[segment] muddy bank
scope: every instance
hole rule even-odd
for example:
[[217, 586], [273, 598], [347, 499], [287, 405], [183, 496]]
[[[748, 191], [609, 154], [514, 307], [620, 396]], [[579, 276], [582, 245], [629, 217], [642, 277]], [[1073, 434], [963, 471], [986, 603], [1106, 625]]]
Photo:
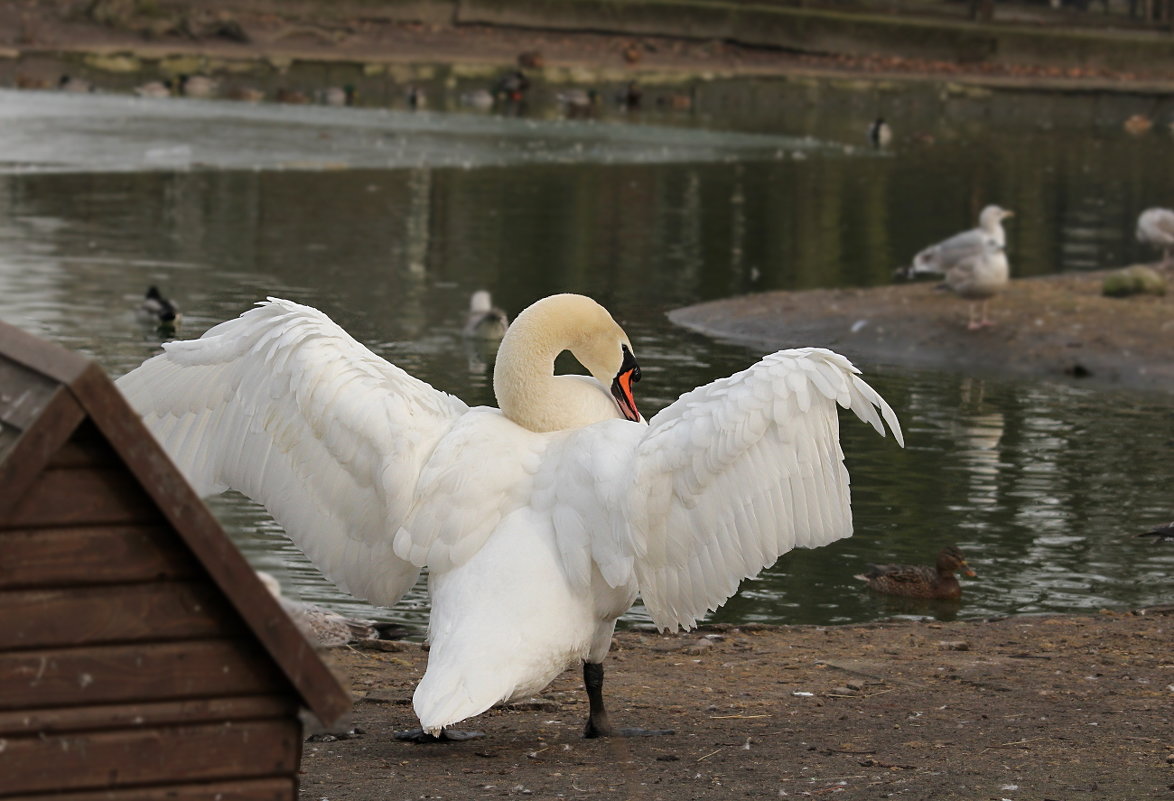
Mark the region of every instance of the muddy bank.
[[538, 698], [475, 718], [486, 738], [462, 744], [415, 746], [393, 740], [392, 732], [415, 724], [409, 697], [425, 666], [426, 652], [407, 642], [399, 652], [337, 651], [330, 655], [351, 684], [360, 737], [305, 744], [301, 792], [313, 799], [524, 798], [723, 799], [796, 797], [948, 799], [1130, 799], [1174, 797], [1174, 748], [1168, 714], [1174, 695], [1169, 610], [1144, 613], [1009, 618], [990, 622], [892, 623], [830, 627], [719, 627], [676, 636], [620, 632], [607, 663], [606, 695], [617, 724], [675, 729], [672, 736], [588, 741], [579, 736], [587, 707], [576, 670], [566, 672]]
[[991, 303], [992, 328], [975, 332], [967, 331], [967, 304], [932, 282], [865, 288], [762, 293], [711, 302], [674, 310], [669, 316], [673, 322], [705, 334], [770, 350], [811, 345], [830, 347], [857, 361], [953, 371], [974, 375], [1005, 375], [1174, 392], [1174, 360], [1170, 356], [1170, 343], [1174, 330], [1174, 298], [1144, 295], [1110, 299], [1100, 294], [1104, 272], [1047, 276], [1013, 281], [1006, 293]]

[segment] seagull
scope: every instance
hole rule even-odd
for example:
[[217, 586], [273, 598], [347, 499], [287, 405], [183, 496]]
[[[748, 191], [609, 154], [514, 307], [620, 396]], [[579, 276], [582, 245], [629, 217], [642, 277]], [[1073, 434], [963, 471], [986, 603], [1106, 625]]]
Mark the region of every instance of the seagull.
[[136, 316], [141, 322], [157, 325], [164, 328], [174, 328], [181, 322], [182, 316], [176, 304], [168, 299], [164, 298], [156, 286], [151, 285], [145, 293], [144, 299], [136, 311]]
[[490, 293], [485, 290], [477, 290], [471, 297], [466, 323], [463, 329], [464, 336], [477, 339], [494, 340], [499, 340], [504, 336], [509, 325], [509, 319], [506, 313], [498, 307], [493, 306]]
[[[1004, 290], [1009, 282], [1009, 266], [1005, 252], [1005, 232], [1000, 221], [1014, 214], [996, 205], [989, 205], [981, 211], [977, 228], [956, 235], [923, 250], [916, 255], [911, 266], [897, 271], [908, 278], [921, 274], [945, 275], [945, 285], [961, 297], [971, 302], [968, 329], [973, 331], [994, 325], [987, 317], [987, 305], [990, 298]], [[976, 306], [981, 308], [980, 314], [976, 315]]]
[[[273, 297], [194, 340], [165, 343], [164, 352], [117, 380], [119, 388], [196, 490], [204, 496], [234, 488], [262, 503], [319, 568], [342, 589], [381, 606], [396, 604], [427, 565], [431, 600], [428, 666], [412, 698], [421, 729], [396, 735], [414, 741], [468, 738], [453, 726], [505, 701], [538, 693], [571, 663], [581, 663], [589, 705], [585, 737], [657, 733], [614, 728], [603, 701], [603, 665], [617, 620], [640, 596], [660, 629], [688, 628], [735, 593], [740, 583], [795, 547], [818, 547], [852, 534], [849, 480], [839, 443], [837, 404], [903, 443], [896, 415], [844, 357], [819, 347], [778, 351], [742, 371], [682, 395], [647, 422], [638, 411], [633, 390], [641, 375], [631, 341], [603, 306], [580, 294], [541, 298], [516, 317], [500, 345], [493, 378], [498, 407], [471, 407], [373, 354], [317, 309]], [[590, 375], [554, 375], [555, 357], [568, 350]]]
[[1164, 208], [1155, 207], [1143, 211], [1137, 220], [1136, 235], [1139, 242], [1151, 245], [1163, 251], [1162, 267], [1169, 265], [1174, 254], [1174, 211]]
[[868, 138], [874, 148], [881, 148], [886, 147], [892, 142], [892, 132], [890, 127], [883, 117], [879, 117], [868, 127]]
[[278, 601], [282, 608], [305, 637], [318, 648], [329, 648], [342, 646], [358, 640], [373, 640], [381, 638], [375, 621], [349, 618], [311, 603], [293, 600], [284, 595], [276, 578], [264, 571], [256, 571], [258, 577], [266, 588]]

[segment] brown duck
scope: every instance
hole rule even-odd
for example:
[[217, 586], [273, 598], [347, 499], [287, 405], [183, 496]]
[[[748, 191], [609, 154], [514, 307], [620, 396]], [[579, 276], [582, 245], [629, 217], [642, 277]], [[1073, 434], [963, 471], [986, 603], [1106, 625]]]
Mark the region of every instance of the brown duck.
[[869, 565], [869, 571], [854, 577], [868, 583], [871, 589], [882, 593], [912, 597], [942, 599], [958, 599], [961, 594], [961, 586], [954, 574], [961, 569], [964, 574], [972, 577], [977, 574], [968, 566], [957, 546], [947, 546], [938, 553], [935, 568], [919, 565]]

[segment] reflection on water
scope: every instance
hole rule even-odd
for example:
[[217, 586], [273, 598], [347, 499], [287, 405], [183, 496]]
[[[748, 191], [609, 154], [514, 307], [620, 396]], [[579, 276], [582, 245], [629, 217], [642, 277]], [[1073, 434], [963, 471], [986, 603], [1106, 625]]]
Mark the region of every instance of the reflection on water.
[[[676, 159], [648, 157], [653, 128], [633, 133], [580, 123], [574, 134], [594, 156], [563, 163], [508, 155], [545, 141], [565, 156], [565, 130], [542, 123], [466, 116], [445, 143], [446, 115], [423, 120], [349, 109], [328, 142], [356, 142], [408, 120], [394, 137], [405, 166], [388, 170], [366, 162], [346, 170], [84, 169], [88, 158], [123, 157], [128, 144], [162, 141], [213, 127], [217, 105], [188, 119], [155, 118], [150, 138], [132, 130], [108, 142], [117, 114], [102, 106], [93, 128], [37, 128], [46, 152], [68, 148], [69, 170], [0, 175], [0, 318], [94, 356], [115, 376], [157, 351], [160, 334], [135, 324], [132, 312], [148, 284], [156, 284], [184, 307], [183, 337], [194, 336], [269, 294], [321, 307], [373, 350], [470, 404], [491, 403], [492, 350], [470, 350], [460, 334], [471, 291], [486, 287], [511, 316], [537, 297], [560, 291], [587, 292], [606, 304], [629, 331], [642, 362], [641, 407], [656, 410], [697, 385], [742, 368], [761, 354], [675, 329], [663, 314], [678, 305], [766, 288], [878, 284], [923, 245], [970, 224], [977, 207], [994, 200], [1017, 210], [1009, 251], [1018, 274], [1115, 263], [1133, 255], [1132, 216], [1174, 183], [1164, 139], [1128, 143], [1090, 132], [1009, 131], [971, 124], [929, 148], [901, 143], [885, 156], [814, 144], [806, 160], [761, 158], [757, 139], [681, 129], [671, 135]], [[856, 536], [831, 547], [788, 555], [718, 612], [717, 619], [823, 623], [874, 619], [894, 614], [968, 616], [1139, 605], [1169, 600], [1174, 552], [1129, 537], [1171, 517], [1173, 401], [1058, 385], [989, 381], [861, 365], [903, 419], [909, 446], [902, 452], [853, 419], [844, 421], [843, 440], [853, 478]], [[253, 563], [278, 575], [294, 595], [363, 615], [420, 623], [427, 607], [422, 587], [397, 610], [367, 610], [322, 580], [261, 510], [237, 495], [211, 503]], [[851, 577], [869, 562], [931, 562], [938, 548], [957, 543], [980, 575], [966, 581], [961, 605], [910, 604], [872, 595]], [[231, 124], [215, 129], [213, 156], [227, 165], [250, 158], [267, 117], [243, 122], [239, 153]], [[312, 157], [321, 120], [294, 115], [275, 144], [285, 157]], [[463, 158], [510, 165], [465, 169], [428, 163], [459, 139]], [[813, 131], [826, 141], [861, 126], [842, 116], [815, 117]]]

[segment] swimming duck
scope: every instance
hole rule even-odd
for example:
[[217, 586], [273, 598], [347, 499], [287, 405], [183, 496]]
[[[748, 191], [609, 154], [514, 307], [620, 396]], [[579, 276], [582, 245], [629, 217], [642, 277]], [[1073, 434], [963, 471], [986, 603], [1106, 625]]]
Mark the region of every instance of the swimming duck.
[[616, 103], [626, 110], [633, 111], [640, 108], [643, 95], [643, 90], [634, 79], [628, 82], [623, 90], [616, 95]]
[[509, 103], [517, 104], [523, 101], [530, 85], [529, 80], [521, 70], [512, 70], [499, 78], [494, 87], [493, 94], [496, 98]]
[[157, 287], [153, 285], [146, 291], [144, 299], [136, 311], [136, 315], [142, 322], [156, 325], [167, 328], [174, 328], [180, 323], [182, 316], [176, 304], [162, 296]]
[[1001, 221], [1014, 213], [995, 205], [987, 205], [980, 214], [978, 227], [956, 235], [921, 251], [915, 256], [911, 266], [897, 271], [908, 278], [921, 274], [944, 274], [946, 287], [970, 302], [968, 329], [973, 331], [994, 325], [987, 315], [988, 301], [1006, 288], [1009, 283], [1009, 266], [1005, 252], [1006, 235]]
[[1174, 541], [1174, 522], [1157, 526], [1153, 530], [1136, 535], [1139, 537], [1153, 537], [1155, 543], [1170, 541]]
[[879, 117], [868, 127], [868, 138], [873, 147], [878, 149], [886, 147], [892, 142], [892, 132], [890, 127], [883, 117]]
[[1153, 125], [1151, 118], [1143, 114], [1133, 114], [1123, 122], [1123, 127], [1126, 132], [1133, 135], [1140, 135], [1149, 132]]
[[1174, 251], [1174, 211], [1164, 208], [1155, 207], [1143, 211], [1137, 220], [1136, 235], [1139, 242], [1151, 245], [1162, 250], [1163, 254], [1162, 267], [1170, 264], [1172, 255]]
[[[816, 547], [852, 534], [848, 479], [839, 446], [837, 403], [902, 442], [897, 417], [843, 356], [817, 348], [778, 351], [737, 374], [691, 391], [644, 423], [633, 393], [641, 374], [630, 339], [605, 309], [587, 296], [565, 294], [538, 300], [515, 318], [500, 345], [492, 382], [500, 408], [470, 407], [381, 359], [314, 308], [273, 298], [192, 340], [165, 343], [164, 352], [119, 379], [117, 385], [197, 491], [204, 496], [235, 488], [263, 504], [312, 561], [344, 590], [383, 606], [396, 603], [427, 565], [431, 599], [429, 663], [412, 699], [422, 729], [402, 735], [415, 740], [463, 738], [452, 726], [501, 702], [538, 693], [572, 662], [581, 662], [589, 706], [585, 737], [632, 733], [613, 727], [603, 701], [603, 665], [617, 620], [640, 594], [655, 624], [664, 630], [690, 626], [737, 591], [738, 584], [795, 547]], [[570, 351], [590, 375], [554, 375], [555, 357]]]
[[965, 575], [972, 577], [977, 574], [968, 566], [957, 546], [947, 546], [938, 553], [935, 567], [916, 565], [870, 565], [866, 573], [854, 577], [866, 582], [871, 589], [885, 594], [934, 599], [958, 599], [961, 594], [961, 586], [954, 574], [961, 569]]
[[294, 600], [284, 595], [276, 578], [264, 571], [256, 571], [258, 577], [269, 592], [276, 598], [283, 609], [306, 639], [319, 648], [329, 648], [342, 646], [361, 640], [374, 640], [380, 638], [380, 633], [376, 626], [376, 621], [350, 618], [311, 603]]
[[509, 325], [508, 315], [498, 307], [493, 306], [490, 293], [485, 290], [478, 290], [471, 296], [469, 310], [463, 332], [464, 336], [478, 339], [499, 340], [504, 336]]

